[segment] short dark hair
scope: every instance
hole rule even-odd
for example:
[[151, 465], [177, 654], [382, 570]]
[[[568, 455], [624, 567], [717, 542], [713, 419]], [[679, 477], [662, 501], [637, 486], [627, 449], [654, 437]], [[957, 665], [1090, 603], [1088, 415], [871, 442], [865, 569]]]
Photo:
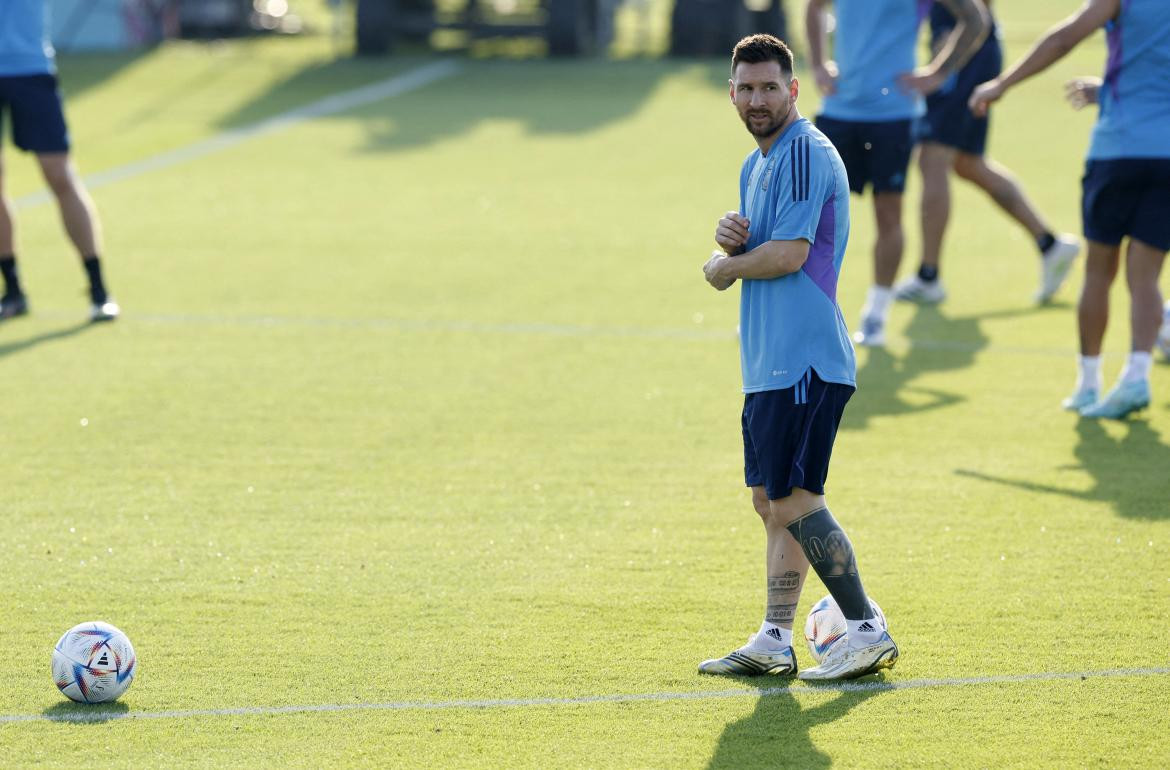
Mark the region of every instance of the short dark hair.
[[733, 76], [737, 65], [742, 62], [752, 64], [774, 61], [779, 64], [782, 72], [786, 78], [791, 79], [793, 72], [793, 54], [784, 42], [770, 34], [755, 34], [742, 39], [734, 47], [731, 66]]

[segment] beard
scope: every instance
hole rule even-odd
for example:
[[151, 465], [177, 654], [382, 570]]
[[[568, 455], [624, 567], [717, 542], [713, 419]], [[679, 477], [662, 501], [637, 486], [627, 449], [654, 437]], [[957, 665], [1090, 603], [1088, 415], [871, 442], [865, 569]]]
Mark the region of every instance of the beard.
[[[775, 114], [765, 111], [751, 111], [741, 114], [741, 118], [749, 132], [756, 137], [766, 137], [776, 133], [788, 118], [791, 113], [792, 106], [790, 103], [782, 115], [778, 110]], [[753, 123], [751, 118], [768, 118], [763, 122]]]

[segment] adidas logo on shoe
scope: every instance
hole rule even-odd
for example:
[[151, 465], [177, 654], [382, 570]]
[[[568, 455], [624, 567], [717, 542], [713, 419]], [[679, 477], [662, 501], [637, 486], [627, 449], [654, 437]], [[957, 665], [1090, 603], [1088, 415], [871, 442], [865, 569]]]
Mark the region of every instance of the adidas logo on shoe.
[[783, 641], [782, 635], [779, 629], [773, 628], [769, 628], [765, 633], [766, 635], [771, 637], [779, 641]]
[[878, 630], [872, 625], [867, 621], [862, 623], [857, 629], [859, 632], [868, 633], [876, 632]]

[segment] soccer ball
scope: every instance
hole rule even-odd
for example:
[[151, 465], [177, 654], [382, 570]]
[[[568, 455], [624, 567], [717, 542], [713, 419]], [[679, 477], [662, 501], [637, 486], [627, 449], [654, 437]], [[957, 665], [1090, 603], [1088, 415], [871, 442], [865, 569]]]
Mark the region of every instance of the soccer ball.
[[97, 703], [113, 701], [125, 692], [131, 684], [136, 671], [136, 656], [130, 641], [124, 633], [112, 625], [97, 620], [80, 624], [70, 629], [59, 639], [52, 653], [52, 674], [57, 687], [71, 700], [82, 703]]
[[[847, 631], [846, 621], [834, 598], [828, 594], [812, 607], [806, 620], [804, 632], [810, 654], [816, 662], [820, 663], [827, 652], [837, 643], [845, 639]], [[882, 629], [888, 629], [887, 621], [880, 607], [870, 598], [870, 604]]]

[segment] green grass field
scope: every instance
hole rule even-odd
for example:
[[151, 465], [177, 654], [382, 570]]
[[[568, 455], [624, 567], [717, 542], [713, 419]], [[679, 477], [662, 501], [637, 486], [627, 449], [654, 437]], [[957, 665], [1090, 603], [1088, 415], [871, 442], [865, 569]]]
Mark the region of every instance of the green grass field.
[[[737, 646], [757, 627], [764, 602], [763, 533], [742, 484], [736, 292], [714, 293], [700, 275], [716, 217], [736, 204], [739, 163], [753, 145], [726, 100], [724, 61], [553, 62], [453, 56], [459, 70], [418, 90], [268, 133], [210, 154], [94, 188], [107, 230], [108, 279], [126, 313], [115, 325], [86, 326], [82, 276], [30, 160], [5, 149], [5, 185], [18, 207], [20, 256], [34, 314], [0, 326], [4, 388], [0, 618], [8, 661], [0, 717], [0, 766], [541, 767], [1164, 767], [1170, 764], [1170, 663], [1164, 628], [1170, 609], [1170, 366], [1155, 366], [1153, 408], [1127, 423], [1088, 423], [1058, 409], [1074, 378], [1076, 277], [1053, 307], [1033, 308], [1034, 247], [981, 196], [961, 186], [943, 269], [952, 297], [940, 309], [895, 308], [888, 351], [859, 351], [859, 383], [837, 443], [828, 499], [855, 543], [866, 586], [884, 608], [904, 655], [896, 668], [862, 689], [699, 677], [696, 663]], [[327, 36], [167, 47], [133, 56], [66, 57], [61, 64], [79, 165], [89, 174], [115, 169], [434, 62], [419, 55], [376, 62], [335, 59]], [[1102, 69], [1101, 37], [1017, 92], [997, 111], [990, 154], [1013, 169], [1058, 228], [1078, 232], [1081, 162], [1093, 117], [1064, 107], [1060, 83]], [[113, 707], [67, 703], [48, 676], [51, 645], [70, 625], [99, 617], [128, 631], [141, 659], [137, 682]], [[839, 298], [853, 324], [870, 278], [873, 229], [868, 200], [854, 200], [854, 228]], [[1045, 0], [1001, 9], [1011, 57], [1077, 0]], [[1105, 376], [1115, 378], [1128, 345], [1128, 299], [1117, 285]], [[916, 186], [909, 195], [907, 271], [917, 264]], [[811, 577], [798, 616], [825, 592]], [[810, 117], [818, 101], [810, 82], [799, 103]]]

